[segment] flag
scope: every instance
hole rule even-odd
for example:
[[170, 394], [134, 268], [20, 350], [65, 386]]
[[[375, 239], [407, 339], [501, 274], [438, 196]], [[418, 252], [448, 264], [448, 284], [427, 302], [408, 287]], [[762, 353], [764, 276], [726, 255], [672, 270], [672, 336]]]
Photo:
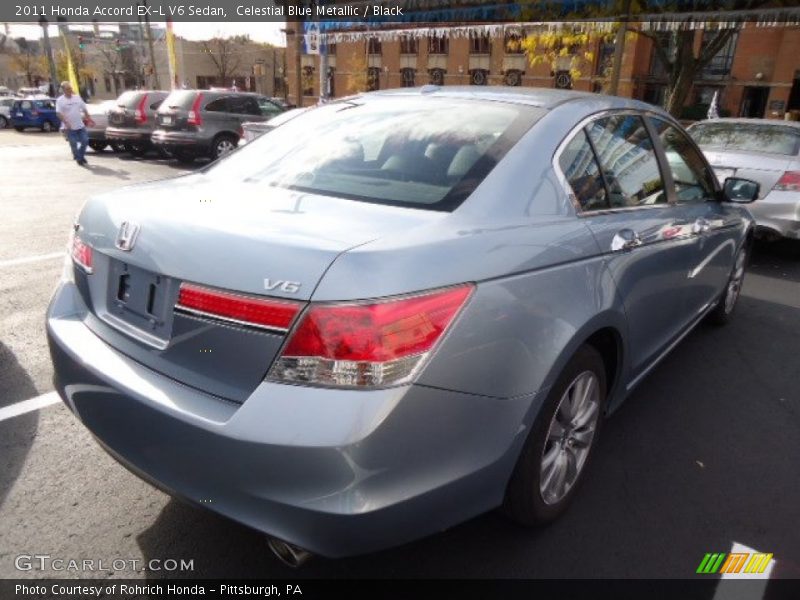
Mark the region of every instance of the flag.
[[59, 27], [67, 60], [67, 69], [68, 73], [67, 76], [75, 94], [80, 96], [80, 89], [77, 75], [74, 64], [72, 59], [71, 48], [64, 28], [60, 28]]
[[168, 53], [169, 71], [171, 89], [175, 89], [179, 87], [177, 69], [173, 28], [171, 19], [167, 17], [166, 24], [166, 40]]

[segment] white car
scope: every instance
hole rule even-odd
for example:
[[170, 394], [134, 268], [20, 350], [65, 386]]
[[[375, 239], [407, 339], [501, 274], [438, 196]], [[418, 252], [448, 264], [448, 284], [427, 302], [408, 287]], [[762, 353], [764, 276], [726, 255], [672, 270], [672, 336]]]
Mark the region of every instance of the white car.
[[11, 114], [11, 108], [15, 100], [19, 99], [10, 95], [10, 97], [0, 97], [0, 129], [4, 129], [10, 126]]

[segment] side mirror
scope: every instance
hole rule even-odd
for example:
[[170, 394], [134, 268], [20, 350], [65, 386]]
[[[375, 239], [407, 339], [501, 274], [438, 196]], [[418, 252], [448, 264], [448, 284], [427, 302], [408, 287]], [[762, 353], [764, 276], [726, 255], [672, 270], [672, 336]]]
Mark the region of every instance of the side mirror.
[[735, 203], [750, 203], [757, 199], [760, 191], [760, 184], [751, 180], [733, 177], [730, 177], [724, 180], [723, 191], [723, 200]]

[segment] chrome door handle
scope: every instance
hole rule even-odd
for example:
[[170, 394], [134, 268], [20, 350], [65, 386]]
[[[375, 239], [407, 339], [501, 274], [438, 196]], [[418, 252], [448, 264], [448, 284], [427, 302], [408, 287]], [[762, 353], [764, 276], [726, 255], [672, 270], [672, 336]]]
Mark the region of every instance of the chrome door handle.
[[612, 239], [611, 246], [611, 250], [615, 252], [630, 250], [643, 244], [642, 240], [636, 232], [630, 229], [625, 228], [616, 233]]
[[708, 232], [711, 228], [711, 223], [706, 219], [702, 217], [696, 219], [692, 226], [692, 232], [695, 234], [700, 234]]

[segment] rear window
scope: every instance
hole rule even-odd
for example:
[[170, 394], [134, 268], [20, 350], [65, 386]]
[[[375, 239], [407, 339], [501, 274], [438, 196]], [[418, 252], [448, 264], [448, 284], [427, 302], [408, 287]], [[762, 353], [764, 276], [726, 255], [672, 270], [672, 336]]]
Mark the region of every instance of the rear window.
[[123, 107], [131, 109], [136, 109], [144, 94], [143, 92], [134, 92], [132, 91], [123, 93], [117, 100], [117, 105]]
[[191, 107], [196, 97], [200, 92], [192, 90], [177, 90], [170, 93], [160, 105], [160, 109], [178, 109], [189, 110]]
[[206, 176], [213, 179], [233, 180], [370, 202], [436, 210], [454, 210], [475, 189], [507, 152], [545, 111], [531, 107], [504, 103], [406, 97], [365, 101], [359, 98], [316, 108], [291, 120], [206, 170]]
[[752, 152], [760, 152], [785, 155], [797, 155], [800, 150], [800, 131], [793, 128], [771, 125], [750, 124], [742, 123], [710, 123], [693, 126], [689, 131], [694, 140], [701, 146]]

